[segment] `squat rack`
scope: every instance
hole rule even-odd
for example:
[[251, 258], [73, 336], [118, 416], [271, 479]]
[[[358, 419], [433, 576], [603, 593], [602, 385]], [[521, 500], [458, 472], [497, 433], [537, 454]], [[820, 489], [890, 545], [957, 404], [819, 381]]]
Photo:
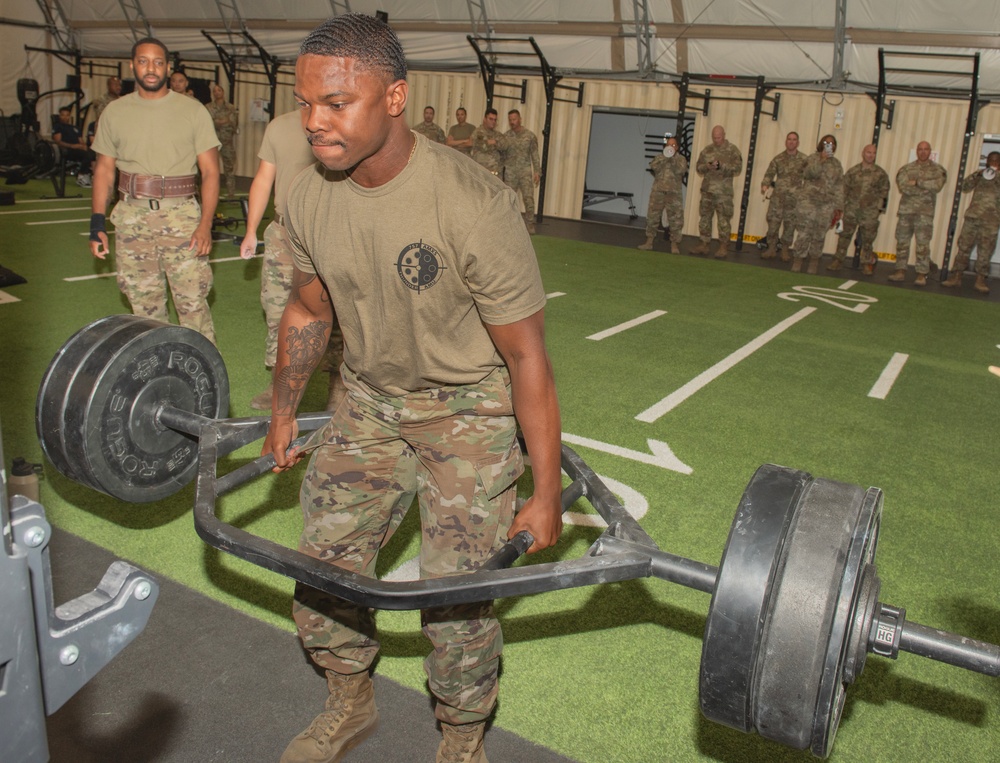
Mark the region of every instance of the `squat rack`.
[[[680, 92], [677, 123], [677, 134], [683, 134], [684, 130], [685, 112], [689, 98], [700, 98], [702, 102], [701, 114], [707, 117], [711, 100], [739, 102], [752, 102], [754, 106], [750, 139], [745, 163], [743, 188], [741, 197], [736, 246], [737, 252], [742, 249], [752, 179], [760, 117], [762, 113], [771, 117], [772, 121], [777, 121], [779, 115], [781, 93], [767, 94], [774, 89], [774, 85], [767, 85], [763, 76], [754, 78], [737, 76], [724, 78], [726, 82], [739, 86], [754, 86], [754, 97], [712, 96], [711, 90], [707, 88], [703, 92], [691, 91], [691, 82], [711, 82], [720, 79], [712, 75], [684, 72], [679, 82], [673, 82]], [[771, 111], [764, 111], [765, 102], [771, 103]], [[690, 151], [694, 156], [694, 147]]]

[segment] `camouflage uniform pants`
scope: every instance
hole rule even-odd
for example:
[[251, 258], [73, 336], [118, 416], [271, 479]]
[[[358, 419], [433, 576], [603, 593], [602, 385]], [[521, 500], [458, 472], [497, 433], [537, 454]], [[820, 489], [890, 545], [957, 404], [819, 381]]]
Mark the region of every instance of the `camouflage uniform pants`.
[[235, 194], [236, 187], [235, 178], [235, 170], [236, 152], [234, 139], [220, 141], [221, 145], [219, 153], [228, 196], [231, 197]]
[[789, 193], [775, 194], [770, 198], [766, 218], [768, 226], [766, 237], [769, 246], [775, 246], [779, 240], [779, 230], [783, 231], [780, 240], [784, 252], [788, 251], [791, 247], [794, 239], [797, 205], [796, 197]]
[[521, 196], [524, 207], [524, 218], [529, 221], [533, 221], [535, 212], [533, 172], [530, 167], [526, 170], [508, 166], [504, 170], [504, 179], [507, 185], [513, 189]]
[[720, 242], [729, 242], [731, 233], [731, 223], [734, 211], [733, 192], [728, 190], [717, 192], [707, 191], [703, 188], [701, 192], [699, 207], [699, 234], [702, 240], [706, 241], [710, 240], [712, 232], [712, 219], [715, 214]]
[[899, 214], [895, 233], [896, 241], [895, 263], [898, 270], [906, 267], [909, 257], [910, 240], [915, 237], [916, 241], [915, 252], [916, 256], [915, 271], [919, 274], [927, 274], [930, 270], [930, 242], [933, 235], [933, 216], [918, 214]]
[[[285, 227], [273, 220], [264, 230], [264, 251], [261, 275], [261, 293], [260, 298], [268, 330], [265, 348], [265, 365], [272, 369], [276, 363], [278, 327], [291, 289], [293, 268], [292, 249]], [[337, 374], [343, 359], [343, 339], [337, 319], [335, 314], [322, 370]]]
[[990, 221], [977, 218], [965, 217], [957, 245], [957, 252], [952, 270], [960, 267], [963, 272], [968, 264], [973, 248], [977, 250], [976, 269], [977, 275], [988, 276], [990, 268], [990, 261], [995, 250], [1000, 228], [1000, 221]]
[[861, 241], [860, 260], [862, 264], [874, 263], [876, 259], [873, 248], [873, 242], [878, 234], [880, 223], [878, 215], [861, 215], [853, 211], [845, 211], [843, 218], [843, 231], [840, 233], [835, 257], [839, 260], [845, 260], [849, 245], [854, 241], [856, 232], [860, 227]]
[[660, 226], [662, 215], [665, 209], [671, 238], [674, 243], [679, 245], [682, 237], [683, 221], [683, 206], [679, 197], [665, 189], [654, 185], [650, 193], [646, 221], [646, 235], [654, 238]]
[[118, 286], [129, 302], [134, 314], [163, 321], [168, 321], [167, 300], [168, 283], [180, 325], [199, 331], [215, 344], [214, 326], [207, 299], [212, 287], [213, 275], [207, 256], [197, 256], [189, 247], [191, 238], [201, 219], [200, 205], [193, 199], [181, 200], [160, 200], [161, 208], [157, 210], [150, 209], [148, 201], [119, 201], [113, 210], [109, 220], [116, 226], [115, 247]]
[[794, 247], [794, 257], [802, 259], [822, 256], [826, 235], [830, 228], [830, 224], [834, 211], [833, 205], [829, 203], [812, 203], [806, 200], [799, 200], [796, 217], [796, 235]]
[[[503, 543], [513, 518], [516, 480], [523, 470], [506, 369], [497, 369], [478, 384], [425, 390], [398, 396], [383, 396], [359, 380], [345, 365], [342, 372], [349, 393], [327, 426], [317, 432], [305, 448], [316, 446], [300, 491], [305, 526], [298, 548], [304, 553], [356, 573], [373, 577], [377, 558], [417, 495], [421, 523], [420, 576], [437, 577], [473, 571]], [[424, 663], [430, 689], [436, 698], [436, 717], [445, 723], [460, 724], [486, 719], [495, 706], [502, 635], [491, 601], [422, 611], [422, 627], [434, 648]], [[318, 666], [343, 674], [355, 674], [368, 669], [378, 652], [373, 612], [301, 585], [297, 585], [293, 613], [302, 643]]]

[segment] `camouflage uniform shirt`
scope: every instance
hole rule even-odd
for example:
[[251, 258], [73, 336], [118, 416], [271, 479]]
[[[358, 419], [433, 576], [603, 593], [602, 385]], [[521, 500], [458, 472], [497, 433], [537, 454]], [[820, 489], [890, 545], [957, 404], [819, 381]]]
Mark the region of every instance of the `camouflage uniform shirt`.
[[986, 220], [993, 222], [1000, 222], [1000, 173], [991, 180], [986, 180], [981, 169], [969, 175], [963, 182], [962, 191], [966, 193], [972, 193], [972, 199], [965, 213], [966, 218]]
[[433, 142], [441, 143], [445, 143], [446, 136], [442, 128], [435, 123], [428, 124], [422, 121], [411, 129], [423, 135]]
[[844, 211], [846, 216], [861, 219], [875, 218], [886, 209], [886, 202], [890, 188], [890, 182], [887, 174], [882, 168], [875, 164], [866, 167], [863, 163], [859, 163], [848, 170], [844, 177]]
[[[733, 178], [742, 171], [742, 155], [737, 147], [725, 140], [721, 146], [709, 145], [703, 149], [698, 158], [696, 165], [696, 171], [703, 176], [702, 187], [702, 192], [733, 194]], [[719, 161], [719, 168], [710, 167], [715, 161]]]
[[[917, 214], [922, 215], [934, 215], [936, 196], [944, 186], [947, 179], [947, 172], [941, 165], [929, 160], [923, 163], [915, 161], [903, 166], [896, 175], [896, 185], [902, 195], [898, 211], [899, 215]], [[913, 180], [917, 181], [917, 185], [910, 185]]]
[[[504, 148], [504, 135], [496, 130], [489, 130], [480, 125], [473, 133], [472, 138], [473, 143], [472, 150], [472, 158], [481, 165], [497, 176], [501, 170]], [[496, 145], [489, 145], [489, 140], [496, 140]]]
[[540, 174], [540, 163], [538, 141], [534, 133], [526, 128], [523, 128], [519, 131], [510, 130], [504, 134], [503, 148], [505, 172], [519, 174]]
[[669, 158], [661, 154], [654, 157], [650, 163], [650, 168], [654, 175], [653, 188], [677, 195], [678, 200], [683, 192], [683, 180], [688, 170], [688, 160], [679, 153]]
[[218, 102], [214, 100], [206, 106], [215, 126], [216, 133], [223, 146], [234, 142], [238, 126], [238, 110], [234, 105], [224, 101]]
[[793, 156], [784, 150], [772, 159], [768, 166], [762, 181], [763, 185], [774, 185], [774, 197], [793, 196], [798, 193], [802, 186], [802, 176], [806, 163], [806, 158], [803, 153], [798, 151]]

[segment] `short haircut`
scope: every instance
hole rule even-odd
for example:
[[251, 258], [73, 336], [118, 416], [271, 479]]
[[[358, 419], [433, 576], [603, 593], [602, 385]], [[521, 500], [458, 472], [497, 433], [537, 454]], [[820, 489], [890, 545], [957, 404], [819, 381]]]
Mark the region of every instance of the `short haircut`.
[[424, 110], [430, 109], [431, 111], [436, 113], [436, 112], [433, 106], [427, 105], [429, 106], [425, 106]]
[[995, 151], [988, 153], [987, 159], [987, 163], [988, 165], [990, 161], [995, 158], [1000, 159], [1000, 152]]
[[459, 107], [456, 109], [456, 113], [460, 112], [467, 113], [467, 110], [463, 107]]
[[363, 69], [381, 74], [388, 82], [406, 79], [407, 67], [400, 41], [388, 24], [374, 17], [356, 13], [351, 13], [330, 18], [310, 33], [302, 42], [299, 51], [299, 55], [314, 55], [353, 59]]
[[484, 117], [487, 116], [491, 115], [491, 114], [495, 116], [499, 114], [495, 108], [490, 108], [485, 111]]
[[144, 45], [151, 44], [159, 46], [164, 52], [164, 57], [165, 59], [169, 57], [169, 52], [167, 47], [163, 42], [156, 38], [152, 37], [144, 37], [144, 38], [137, 40], [132, 47], [130, 59], [134, 61], [138, 48]]
[[516, 114], [520, 117], [521, 115], [518, 109], [512, 109], [508, 112], [508, 116], [513, 115], [511, 114]]
[[791, 136], [793, 135], [798, 139], [800, 138], [799, 134], [795, 131], [791, 131], [786, 135], [786, 139]]
[[64, 112], [71, 113], [72, 109], [68, 106], [64, 106], [57, 109], [60, 114]]

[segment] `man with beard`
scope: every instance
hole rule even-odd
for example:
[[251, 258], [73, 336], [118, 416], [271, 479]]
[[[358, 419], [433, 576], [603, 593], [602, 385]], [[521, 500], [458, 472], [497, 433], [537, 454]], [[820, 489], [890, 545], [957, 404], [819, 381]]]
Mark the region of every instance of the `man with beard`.
[[[120, 198], [110, 217], [116, 227], [117, 282], [136, 315], [167, 321], [167, 281], [180, 324], [197, 330], [215, 343], [214, 328], [207, 298], [212, 286], [212, 272], [207, 260], [212, 244], [211, 228], [219, 192], [219, 141], [207, 110], [195, 100], [167, 89], [168, 51], [163, 43], [151, 37], [138, 40], [132, 48], [131, 65], [137, 90], [110, 103], [101, 116], [92, 148], [97, 156], [94, 172], [90, 245], [93, 256], [104, 259], [109, 251], [105, 215], [117, 167]], [[197, 199], [196, 170], [201, 174], [201, 205]]]

